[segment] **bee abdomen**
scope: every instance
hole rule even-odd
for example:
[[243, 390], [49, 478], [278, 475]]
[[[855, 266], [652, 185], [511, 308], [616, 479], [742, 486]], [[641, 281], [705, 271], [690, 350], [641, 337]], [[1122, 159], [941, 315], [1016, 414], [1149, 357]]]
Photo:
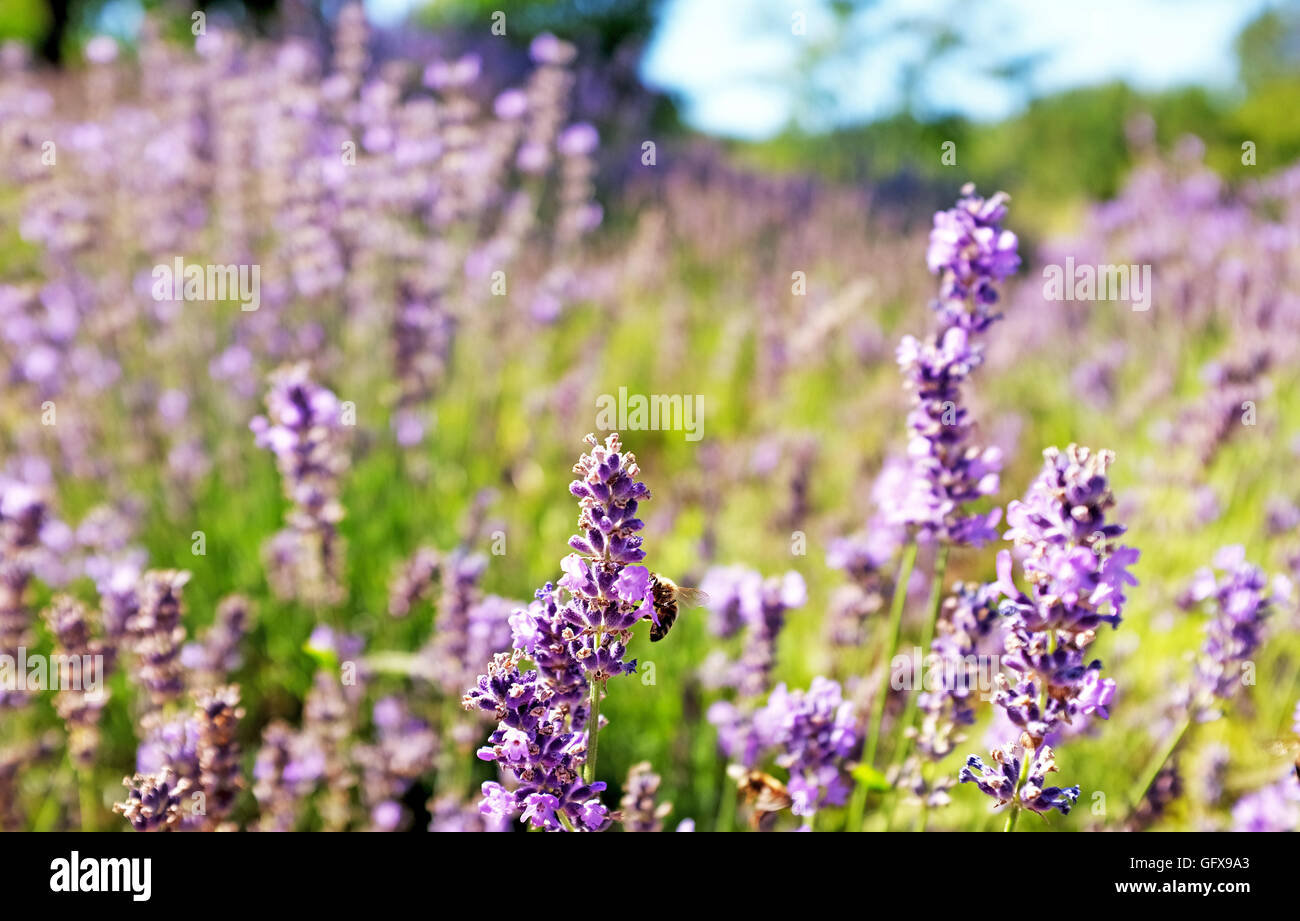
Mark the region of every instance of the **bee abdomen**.
[[650, 632], [650, 641], [656, 642], [664, 638], [675, 622], [678, 613], [676, 602], [665, 605], [656, 605], [656, 612], [658, 619], [658, 623], [652, 622]]

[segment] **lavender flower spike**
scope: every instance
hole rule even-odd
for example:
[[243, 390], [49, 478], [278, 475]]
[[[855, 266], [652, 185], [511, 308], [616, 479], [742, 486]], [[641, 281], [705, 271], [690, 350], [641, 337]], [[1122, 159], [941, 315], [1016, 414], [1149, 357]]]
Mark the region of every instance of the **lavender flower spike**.
[[181, 662], [191, 673], [192, 687], [214, 687], [227, 681], [229, 674], [241, 665], [239, 646], [249, 628], [251, 601], [240, 595], [229, 595], [218, 604], [215, 621], [204, 636], [202, 642], [186, 644], [181, 653]]
[[[617, 818], [598, 799], [606, 785], [594, 779], [600, 696], [609, 677], [635, 672], [635, 660], [623, 659], [635, 622], [654, 613], [648, 569], [635, 564], [644, 558], [639, 532], [644, 524], [636, 517], [639, 501], [650, 498], [632, 454], [622, 452], [618, 434], [611, 434], [601, 446], [591, 434], [584, 439], [590, 451], [581, 455], [570, 490], [580, 501], [579, 532], [568, 541], [574, 552], [562, 559], [561, 593], [548, 583], [527, 610], [516, 610], [508, 619], [515, 650], [498, 654], [461, 700], [466, 709], [490, 712], [499, 724], [477, 756], [512, 773], [517, 783], [512, 791], [493, 781], [483, 784], [480, 810], [491, 825], [517, 817], [547, 830], [602, 831]], [[533, 659], [535, 669], [521, 669], [525, 656]]]
[[182, 592], [190, 577], [189, 571], [151, 570], [143, 574], [140, 582], [138, 611], [127, 622], [127, 632], [134, 642], [134, 678], [148, 694], [150, 706], [157, 709], [178, 698], [185, 687], [180, 655], [186, 631], [181, 623], [183, 609]]
[[480, 760], [494, 762], [513, 775], [518, 784], [512, 791], [495, 782], [483, 783], [480, 811], [491, 823], [516, 817], [545, 830], [603, 831], [613, 819], [598, 799], [606, 784], [583, 782], [580, 772], [587, 753], [585, 731], [576, 731], [568, 719], [569, 706], [552, 706], [556, 696], [534, 670], [520, 671], [521, 652], [499, 654], [462, 700], [466, 709], [492, 713], [499, 725], [478, 753]]
[[1118, 625], [1125, 600], [1124, 588], [1138, 583], [1127, 569], [1138, 559], [1138, 550], [1117, 543], [1125, 528], [1107, 517], [1114, 502], [1106, 473], [1114, 455], [1072, 445], [1063, 452], [1051, 447], [1044, 452], [1044, 467], [1021, 501], [1008, 506], [1006, 538], [1015, 542], [1028, 591], [1022, 591], [1014, 581], [1012, 554], [1005, 550], [998, 553], [996, 591], [1006, 599], [1000, 610], [1007, 616], [1003, 663], [1009, 673], [996, 675], [994, 700], [1018, 731], [1019, 739], [994, 752], [992, 767], [973, 755], [958, 777], [1003, 803], [1014, 803], [1007, 827], [1012, 829], [1021, 808], [1039, 812], [1054, 808], [1067, 813], [1078, 788], [1045, 788], [1042, 776], [1055, 769], [1053, 754], [1044, 741], [1082, 728], [1093, 717], [1107, 718], [1116, 682], [1101, 677], [1101, 661], [1087, 659], [1086, 652], [1100, 624]]
[[956, 583], [951, 596], [945, 600], [935, 636], [931, 643], [929, 661], [943, 676], [942, 686], [918, 692], [918, 709], [922, 717], [915, 733], [915, 745], [919, 758], [909, 758], [904, 766], [902, 784], [929, 806], [942, 807], [950, 802], [951, 775], [928, 779], [921, 767], [921, 757], [933, 763], [944, 759], [964, 737], [961, 730], [975, 723], [980, 675], [986, 663], [996, 662], [1003, 645], [1002, 618], [998, 615], [996, 586]]
[[[102, 684], [113, 657], [113, 649], [104, 643], [91, 637], [90, 612], [84, 604], [65, 595], [57, 595], [44, 613], [44, 618], [58, 641], [60, 661], [66, 662], [64, 673], [59, 676], [59, 689], [55, 702], [56, 710], [67, 726], [69, 754], [77, 767], [83, 769], [93, 766], [100, 740], [99, 725], [102, 710], [109, 697], [108, 689], [87, 686], [92, 681]], [[99, 668], [97, 677], [91, 670]]]
[[661, 778], [654, 773], [649, 762], [640, 762], [630, 769], [622, 801], [624, 829], [630, 832], [662, 832], [663, 820], [672, 810], [671, 803], [657, 803], [657, 797]]
[[[0, 475], [0, 654], [15, 656], [19, 648], [29, 645], [32, 613], [27, 603], [26, 593], [42, 549], [42, 535], [50, 521], [48, 504], [37, 491], [20, 482]], [[25, 694], [0, 691], [0, 707], [22, 707], [30, 700]]]
[[1054, 752], [1049, 746], [1042, 746], [1032, 752], [1032, 760], [1022, 783], [1018, 784], [1022, 771], [1022, 760], [1027, 754], [1022, 744], [1009, 743], [991, 752], [993, 765], [987, 765], [977, 756], [971, 755], [959, 775], [960, 783], [973, 782], [983, 792], [996, 800], [999, 806], [1015, 800], [1021, 808], [1040, 814], [1056, 809], [1067, 815], [1079, 797], [1080, 789], [1077, 785], [1066, 788], [1046, 785], [1046, 774], [1056, 771]]
[[940, 302], [935, 306], [947, 323], [980, 332], [996, 319], [987, 309], [999, 300], [996, 284], [1014, 273], [1019, 266], [1018, 239], [1014, 233], [1001, 227], [1001, 220], [1006, 216], [1008, 196], [1000, 192], [987, 200], [976, 196], [973, 183], [962, 187], [962, 195], [955, 208], [935, 214], [927, 252], [927, 265], [931, 272], [941, 276]]
[[245, 713], [239, 705], [239, 690], [237, 686], [225, 686], [201, 693], [197, 698], [198, 754], [201, 785], [205, 796], [207, 830], [223, 830], [234, 827], [223, 823], [232, 809], [236, 795], [244, 785], [240, 769], [240, 751], [236, 738], [238, 723]]
[[286, 517], [287, 528], [274, 538], [268, 550], [273, 566], [285, 574], [274, 583], [279, 593], [293, 595], [310, 603], [333, 604], [343, 599], [342, 572], [343, 549], [337, 526], [344, 514], [338, 498], [339, 481], [349, 462], [343, 447], [341, 404], [333, 392], [311, 380], [306, 363], [281, 368], [270, 376], [271, 386], [266, 396], [267, 416], [256, 416], [249, 422], [258, 445], [274, 453], [290, 509]]
[[844, 805], [852, 789], [846, 769], [847, 763], [859, 756], [862, 744], [852, 704], [842, 699], [840, 684], [820, 676], [813, 679], [808, 691], [787, 691], [783, 683], [774, 689], [765, 708], [755, 715], [754, 724], [759, 735], [768, 745], [778, 750], [777, 763], [790, 771], [788, 787], [793, 802], [792, 811], [798, 816], [811, 817], [819, 808]]
[[253, 791], [261, 811], [258, 829], [269, 832], [285, 832], [294, 830], [304, 800], [321, 778], [325, 769], [325, 754], [310, 733], [296, 733], [283, 721], [274, 721], [263, 732], [263, 744], [258, 752], [253, 771], [254, 781]]
[[178, 779], [170, 769], [165, 768], [155, 774], [137, 774], [132, 778], [124, 779], [123, 784], [128, 787], [127, 800], [114, 805], [113, 810], [125, 817], [135, 831], [172, 831], [182, 822], [182, 802], [190, 791], [191, 785], [187, 779]]
[[601, 445], [592, 434], [585, 438], [590, 453], [584, 453], [572, 471], [579, 476], [570, 485], [570, 492], [579, 499], [578, 531], [568, 542], [574, 551], [560, 562], [565, 574], [557, 584], [572, 596], [564, 610], [569, 623], [579, 631], [572, 648], [573, 655], [596, 682], [635, 671], [635, 661], [623, 658], [633, 625], [645, 616], [655, 617], [649, 569], [637, 564], [645, 557], [639, 533], [644, 523], [636, 516], [640, 502], [651, 498], [648, 488], [636, 478], [640, 472], [633, 454], [622, 452], [619, 437], [615, 432]]
[[1278, 599], [1278, 593], [1271, 591], [1264, 571], [1246, 561], [1244, 547], [1230, 546], [1219, 550], [1214, 559], [1214, 569], [1203, 569], [1197, 573], [1183, 602], [1187, 606], [1203, 604], [1211, 610], [1213, 616], [1206, 629], [1206, 639], [1196, 666], [1192, 690], [1198, 718], [1205, 720], [1214, 717], [1213, 701], [1230, 701], [1246, 682], [1245, 667], [1262, 643], [1266, 623]]
[[982, 360], [982, 351], [975, 339], [1000, 317], [988, 309], [998, 298], [996, 286], [1019, 266], [1016, 235], [999, 227], [1006, 211], [1004, 194], [985, 200], [974, 195], [973, 186], [966, 186], [956, 208], [936, 214], [927, 260], [930, 269], [942, 275], [940, 298], [935, 305], [939, 320], [938, 329], [924, 341], [905, 335], [897, 349], [897, 360], [915, 400], [908, 416], [910, 469], [898, 491], [901, 498], [892, 503], [892, 524], [915, 527], [920, 539], [978, 546], [993, 539], [999, 513], [996, 509], [984, 516], [965, 513], [965, 505], [998, 492], [1001, 454], [997, 448], [981, 448], [974, 444], [974, 424], [963, 402], [961, 387]]

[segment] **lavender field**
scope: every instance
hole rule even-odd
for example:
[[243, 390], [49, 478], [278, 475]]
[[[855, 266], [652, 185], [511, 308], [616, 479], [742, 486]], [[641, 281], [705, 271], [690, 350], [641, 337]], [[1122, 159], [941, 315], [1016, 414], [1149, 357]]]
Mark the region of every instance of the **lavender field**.
[[472, 30], [377, 29], [358, 5], [344, 5], [320, 35], [148, 17], [132, 41], [93, 34], [57, 69], [16, 40], [0, 47], [0, 829], [115, 831], [1280, 831], [1300, 829], [1300, 634], [1300, 164], [1285, 145], [1215, 121], [1171, 133], [1159, 113], [1138, 112], [1114, 128], [1125, 166], [1113, 186], [1051, 195], [1033, 142], [1018, 145], [1006, 195], [938, 142], [910, 153], [929, 166], [894, 182], [853, 178], [667, 123], [630, 63], [546, 31], [511, 43], [486, 11]]

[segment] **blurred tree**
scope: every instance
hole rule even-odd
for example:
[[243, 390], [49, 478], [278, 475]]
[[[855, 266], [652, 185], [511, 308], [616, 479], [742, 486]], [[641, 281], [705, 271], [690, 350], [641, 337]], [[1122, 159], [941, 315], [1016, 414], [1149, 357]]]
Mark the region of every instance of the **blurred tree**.
[[[641, 42], [649, 35], [661, 0], [444, 0], [422, 3], [412, 2], [414, 20], [419, 24], [462, 27], [481, 24], [486, 32], [494, 12], [505, 12], [509, 29], [506, 37], [523, 44], [541, 32], [552, 32], [565, 38], [581, 40], [585, 48], [610, 55], [630, 39]], [[122, 0], [3, 0], [0, 4], [0, 37], [15, 37], [32, 43], [47, 60], [58, 63], [78, 36], [94, 29], [107, 7]], [[345, 0], [133, 0], [139, 7], [188, 27], [192, 12], [223, 13], [234, 21], [265, 31], [278, 13], [289, 6], [296, 21], [305, 15], [319, 21], [331, 17]]]
[[1244, 28], [1234, 42], [1241, 81], [1248, 90], [1254, 90], [1277, 79], [1300, 74], [1300, 9], [1295, 4], [1278, 9], [1268, 9]]
[[34, 45], [47, 30], [50, 14], [45, 0], [5, 0], [0, 5], [0, 40], [16, 39]]
[[[119, 0], [4, 0], [0, 5], [0, 38], [12, 37], [24, 40], [35, 46], [40, 55], [50, 63], [58, 63], [88, 34], [100, 28], [109, 7], [132, 7], [149, 12], [188, 30], [193, 12], [222, 13], [232, 20], [258, 28], [265, 28], [283, 4], [280, 0], [129, 0], [124, 4]], [[295, 7], [305, 7], [319, 14], [323, 5], [339, 5], [328, 0], [290, 0]]]
[[43, 38], [40, 49], [43, 56], [50, 61], [58, 61], [61, 55], [62, 43], [71, 21], [72, 11], [72, 0], [47, 0], [49, 12], [48, 29]]
[[564, 38], [583, 42], [584, 47], [611, 55], [627, 41], [643, 42], [650, 33], [663, 0], [438, 0], [420, 5], [414, 17], [418, 23], [429, 26], [450, 25], [465, 27], [478, 24], [486, 31], [490, 26], [493, 14], [499, 11], [505, 13], [508, 38], [522, 43], [543, 32], [549, 32]]

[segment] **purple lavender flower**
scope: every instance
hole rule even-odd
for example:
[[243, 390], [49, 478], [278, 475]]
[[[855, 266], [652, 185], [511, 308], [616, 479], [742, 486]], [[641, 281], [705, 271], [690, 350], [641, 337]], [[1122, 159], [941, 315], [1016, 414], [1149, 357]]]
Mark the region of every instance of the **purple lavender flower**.
[[1235, 697], [1245, 683], [1245, 669], [1262, 642], [1267, 620], [1277, 600], [1262, 569], [1246, 561], [1244, 547], [1230, 546], [1221, 549], [1214, 558], [1214, 567], [1199, 570], [1183, 600], [1186, 605], [1205, 605], [1213, 615], [1206, 629], [1206, 639], [1196, 666], [1191, 692], [1201, 719], [1213, 718], [1213, 700], [1228, 701]]
[[1124, 823], [1123, 830], [1130, 832], [1142, 831], [1151, 827], [1165, 815], [1173, 804], [1183, 795], [1184, 785], [1181, 773], [1176, 762], [1170, 760], [1160, 769], [1145, 794]]
[[357, 721], [357, 703], [355, 691], [357, 687], [345, 687], [335, 674], [323, 670], [316, 672], [312, 689], [308, 693], [303, 709], [303, 731], [319, 751], [321, 766], [319, 777], [326, 794], [316, 805], [326, 830], [344, 830], [352, 820], [352, 790], [356, 784], [351, 755], [351, 738], [355, 733]]
[[570, 63], [576, 54], [576, 48], [570, 44], [549, 33], [544, 33], [535, 37], [530, 44], [529, 53], [534, 62], [545, 65], [562, 66]]
[[[650, 498], [632, 454], [622, 453], [618, 434], [611, 434], [601, 446], [591, 434], [584, 440], [589, 447], [573, 470], [582, 477], [570, 483], [570, 492], [580, 500], [579, 532], [568, 541], [574, 551], [562, 560], [563, 575], [558, 584], [568, 599], [548, 583], [527, 610], [517, 610], [507, 618], [516, 650], [498, 654], [462, 700], [466, 709], [490, 712], [499, 724], [477, 755], [511, 773], [519, 784], [511, 791], [492, 781], [483, 785], [482, 813], [494, 822], [519, 815], [525, 822], [549, 830], [605, 830], [613, 819], [598, 797], [606, 784], [581, 777], [601, 727], [592, 718], [609, 677], [635, 672], [635, 661], [623, 658], [635, 622], [654, 615], [649, 570], [637, 565], [644, 556], [638, 531], [644, 526], [636, 516], [639, 501]], [[521, 672], [520, 663], [528, 655], [537, 668]]]
[[827, 565], [834, 569], [843, 571], [854, 581], [859, 583], [879, 574], [897, 552], [899, 541], [897, 531], [888, 527], [876, 528], [869, 525], [865, 532], [847, 537], [833, 539], [828, 546]]
[[139, 607], [127, 624], [127, 631], [133, 642], [133, 677], [146, 693], [151, 707], [158, 709], [178, 698], [184, 687], [184, 673], [181, 665], [180, 654], [186, 631], [181, 623], [183, 587], [189, 582], [190, 573], [171, 570], [150, 570], [142, 576], [139, 589]]
[[306, 799], [323, 775], [325, 767], [324, 753], [310, 734], [294, 732], [286, 723], [277, 720], [268, 725], [263, 732], [263, 743], [257, 754], [253, 770], [253, 791], [261, 811], [257, 829], [268, 832], [285, 832], [294, 830]]
[[832, 597], [826, 630], [832, 643], [839, 646], [852, 647], [864, 643], [870, 618], [885, 607], [885, 599], [893, 588], [889, 567], [901, 548], [907, 534], [900, 523], [907, 517], [901, 510], [912, 490], [912, 470], [907, 460], [892, 457], [886, 461], [872, 486], [872, 503], [876, 510], [863, 530], [849, 536], [833, 539], [828, 546], [826, 565], [845, 573], [850, 583], [839, 588]]
[[582, 455], [573, 472], [580, 476], [570, 484], [570, 492], [579, 499], [578, 532], [568, 542], [573, 551], [560, 562], [565, 574], [557, 584], [571, 595], [562, 611], [577, 633], [570, 647], [574, 656], [596, 682], [635, 671], [635, 660], [623, 659], [633, 625], [644, 617], [656, 618], [647, 568], [636, 565], [645, 557], [639, 533], [644, 523], [636, 516], [640, 502], [651, 498], [648, 488], [636, 479], [640, 472], [633, 454], [623, 452], [616, 432], [600, 445], [593, 434], [586, 437], [589, 452]]
[[650, 499], [649, 489], [636, 479], [640, 472], [632, 453], [622, 453], [618, 434], [612, 433], [601, 446], [592, 434], [584, 439], [590, 450], [589, 454], [584, 453], [572, 471], [580, 476], [570, 484], [570, 492], [579, 499], [581, 533], [570, 538], [569, 544], [579, 554], [590, 559], [610, 560], [626, 564], [640, 562], [644, 557], [638, 532], [644, 526], [636, 516], [639, 501]]
[[198, 746], [199, 742], [199, 724], [192, 714], [176, 715], [168, 719], [159, 713], [155, 712], [146, 715], [141, 721], [141, 741], [137, 749], [136, 771], [143, 774], [156, 773], [164, 768], [170, 768], [178, 777], [191, 779], [197, 787], [199, 776]]
[[281, 368], [270, 376], [271, 385], [266, 396], [267, 416], [255, 416], [250, 423], [258, 445], [274, 453], [290, 508], [287, 514], [287, 530], [278, 537], [276, 552], [292, 554], [292, 588], [295, 595], [308, 603], [336, 604], [342, 597], [342, 543], [337, 530], [344, 513], [338, 495], [340, 478], [349, 462], [342, 445], [344, 432], [339, 401], [333, 392], [311, 381], [306, 363]]
[[423, 441], [428, 427], [423, 406], [435, 393], [446, 376], [456, 330], [456, 317], [448, 310], [442, 291], [429, 289], [428, 281], [405, 280], [399, 284], [398, 303], [391, 330], [395, 368], [399, 391], [391, 422], [398, 443], [405, 448], [415, 447]]
[[787, 786], [793, 801], [792, 810], [796, 816], [811, 817], [819, 808], [844, 805], [852, 788], [845, 766], [859, 755], [862, 743], [852, 705], [843, 700], [839, 683], [819, 676], [814, 678], [808, 690], [788, 691], [783, 683], [774, 688], [765, 707], [754, 715], [754, 727], [765, 746], [777, 750], [776, 763], [789, 770], [790, 778]]
[[478, 600], [469, 610], [467, 628], [466, 662], [486, 662], [499, 650], [510, 648], [513, 636], [510, 619], [514, 612], [519, 610], [519, 603], [496, 595], [487, 595]]
[[[476, 676], [478, 667], [487, 657], [469, 656], [469, 632], [471, 611], [480, 600], [479, 583], [488, 563], [485, 556], [458, 550], [446, 556], [439, 567], [441, 586], [434, 632], [428, 651], [432, 671], [441, 686], [451, 694], [460, 690]], [[487, 650], [488, 656], [497, 650]]]
[[988, 309], [998, 299], [996, 286], [1019, 266], [1016, 235], [999, 227], [1006, 212], [1006, 196], [1000, 193], [987, 201], [974, 195], [974, 186], [967, 185], [955, 209], [936, 214], [927, 259], [931, 271], [942, 275], [940, 298], [935, 305], [939, 320], [938, 330], [924, 342], [905, 335], [896, 354], [915, 403], [908, 416], [910, 470], [893, 511], [893, 523], [916, 528], [919, 539], [978, 546], [992, 539], [1000, 513], [996, 509], [985, 515], [966, 513], [965, 505], [998, 492], [1002, 453], [997, 448], [980, 448], [974, 444], [974, 424], [963, 403], [961, 387], [982, 358], [981, 349], [973, 340], [999, 318]]
[[139, 610], [139, 590], [141, 578], [147, 562], [147, 555], [141, 548], [131, 548], [109, 555], [93, 555], [87, 558], [85, 565], [86, 575], [95, 581], [96, 589], [100, 596], [100, 610], [105, 635], [112, 642], [120, 642], [128, 633], [128, 626]]
[[866, 588], [854, 583], [837, 586], [830, 597], [826, 619], [826, 631], [829, 642], [835, 646], [846, 648], [857, 648], [867, 641], [867, 628], [873, 617], [883, 609], [886, 600], [885, 583], [882, 577], [877, 586]]
[[[1000, 610], [1007, 616], [1003, 661], [1008, 673], [996, 675], [994, 701], [1021, 736], [995, 752], [991, 769], [973, 755], [958, 779], [974, 783], [999, 802], [1040, 812], [1051, 807], [1068, 813], [1071, 789], [1043, 788], [1041, 778], [1045, 770], [1055, 769], [1050, 749], [1043, 742], [1067, 731], [1078, 731], [1094, 716], [1105, 719], [1116, 688], [1113, 680], [1100, 678], [1101, 662], [1085, 655], [1099, 624], [1118, 625], [1125, 600], [1124, 587], [1137, 584], [1127, 568], [1138, 559], [1138, 550], [1116, 543], [1126, 529], [1106, 516], [1114, 502], [1106, 472], [1114, 455], [1071, 445], [1064, 453], [1052, 447], [1044, 452], [1045, 464], [1023, 500], [1009, 505], [1006, 539], [1014, 541], [1030, 591], [1024, 593], [1012, 579], [1013, 556], [1005, 550], [998, 553], [996, 591], [1007, 599]], [[1019, 786], [1021, 764], [1033, 752], [1024, 784]], [[1004, 782], [1014, 762], [1010, 787]]]
[[564, 703], [578, 707], [586, 695], [588, 682], [583, 668], [570, 652], [575, 633], [561, 607], [559, 591], [549, 582], [536, 592], [536, 598], [527, 609], [518, 609], [511, 614], [509, 620], [514, 648], [523, 652], [534, 664], [542, 681], [547, 685], [557, 704]]
[[93, 765], [100, 743], [99, 724], [102, 710], [109, 697], [109, 691], [101, 686], [113, 659], [112, 649], [99, 640], [92, 638], [91, 613], [84, 604], [65, 595], [56, 595], [43, 615], [58, 643], [57, 654], [70, 663], [59, 677], [59, 690], [55, 699], [56, 710], [65, 723], [68, 733], [68, 752], [74, 764], [83, 770]]
[[243, 785], [240, 763], [240, 751], [236, 738], [239, 720], [244, 716], [237, 686], [226, 686], [199, 693], [196, 698], [197, 705], [199, 780], [204, 794], [206, 814], [204, 827], [208, 830], [227, 830], [235, 827], [224, 823], [233, 808], [235, 798]]
[[747, 767], [756, 765], [763, 752], [763, 740], [755, 730], [753, 721], [755, 708], [751, 702], [741, 705], [725, 700], [714, 701], [706, 713], [706, 720], [716, 728], [718, 749], [728, 760]]
[[798, 572], [790, 571], [781, 576], [764, 579], [758, 573], [737, 567], [716, 573], [714, 585], [720, 592], [716, 599], [710, 592], [710, 602], [734, 603], [746, 627], [743, 651], [738, 662], [727, 661], [724, 656], [710, 657], [700, 669], [710, 685], [735, 688], [738, 702], [717, 701], [708, 709], [707, 720], [717, 728], [719, 749], [729, 758], [749, 767], [755, 764], [763, 744], [753, 725], [759, 699], [769, 691], [772, 673], [775, 667], [777, 641], [788, 611], [803, 605], [807, 597], [806, 585]]
[[249, 628], [251, 602], [241, 595], [230, 595], [218, 603], [215, 621], [205, 634], [201, 642], [188, 644], [181, 650], [181, 664], [190, 671], [191, 684], [196, 687], [212, 687], [222, 684], [241, 663], [239, 646]]
[[400, 802], [414, 783], [433, 767], [439, 748], [438, 736], [428, 723], [409, 712], [404, 703], [396, 697], [386, 697], [376, 702], [373, 712], [377, 740], [375, 744], [355, 748], [353, 754], [362, 771], [362, 794], [369, 811], [372, 830], [396, 831], [409, 825], [412, 816]]
[[971, 342], [971, 332], [955, 325], [937, 338], [924, 343], [906, 335], [897, 351], [898, 362], [914, 395], [914, 405], [908, 416], [909, 433], [908, 456], [911, 466], [906, 483], [894, 507], [895, 524], [916, 527], [921, 539], [979, 546], [995, 537], [994, 529], [1001, 514], [996, 508], [986, 514], [964, 514], [965, 505], [998, 492], [1001, 463], [1000, 449], [973, 446], [974, 424], [962, 402], [961, 385], [981, 360], [979, 350]]
[[927, 254], [927, 264], [931, 272], [941, 276], [941, 301], [936, 307], [948, 322], [980, 332], [997, 318], [987, 311], [998, 299], [996, 284], [1013, 274], [1020, 265], [1017, 235], [999, 226], [1006, 213], [1008, 196], [1000, 192], [987, 200], [976, 196], [973, 184], [966, 184], [955, 208], [935, 213]]
[[1295, 794], [1295, 778], [1289, 774], [1276, 783], [1244, 796], [1232, 808], [1232, 832], [1289, 832], [1300, 828], [1300, 798]]
[[442, 561], [438, 551], [430, 547], [420, 547], [408, 559], [403, 561], [389, 586], [389, 614], [396, 618], [406, 618], [417, 603], [432, 600], [433, 590], [440, 577]]
[[1044, 468], [1023, 499], [1009, 504], [1006, 536], [1022, 552], [1024, 576], [1031, 587], [1029, 596], [1017, 589], [1011, 578], [1012, 558], [1008, 551], [998, 553], [998, 586], [1014, 606], [1016, 618], [1030, 631], [1058, 630], [1074, 635], [1090, 631], [1105, 622], [1117, 627], [1122, 613], [1125, 586], [1138, 584], [1127, 568], [1137, 561], [1139, 551], [1113, 543], [1126, 529], [1105, 519], [1113, 500], [1105, 473], [1114, 456], [1106, 450], [1095, 454], [1072, 444], [1065, 452], [1048, 448]]
[[[973, 725], [976, 719], [975, 704], [980, 693], [989, 690], [980, 683], [985, 677], [985, 668], [994, 666], [1003, 644], [1002, 624], [996, 604], [999, 594], [994, 586], [957, 583], [943, 605], [927, 663], [941, 676], [937, 687], [926, 686], [918, 695], [918, 709], [921, 715], [915, 742], [918, 755], [931, 761], [939, 761], [948, 755], [962, 738], [961, 729]], [[908, 765], [908, 785], [918, 797], [922, 797], [932, 806], [943, 806], [949, 802], [950, 776], [927, 781], [917, 762]]]
[[454, 795], [441, 795], [431, 800], [428, 806], [431, 817], [429, 825], [429, 832], [504, 832], [510, 830], [510, 819], [493, 819], [479, 810], [482, 802], [467, 803]]
[[1266, 511], [1266, 524], [1269, 534], [1275, 536], [1295, 531], [1300, 528], [1300, 506], [1282, 497], [1276, 497], [1269, 501]]
[[113, 806], [114, 811], [124, 816], [135, 831], [169, 831], [178, 827], [182, 819], [182, 804], [192, 788], [189, 779], [179, 779], [167, 768], [153, 774], [137, 774], [123, 783], [128, 789], [127, 799]]
[[977, 756], [971, 755], [958, 776], [961, 783], [971, 782], [1000, 805], [1015, 801], [1022, 808], [1041, 814], [1057, 808], [1062, 814], [1068, 814], [1080, 795], [1080, 789], [1077, 785], [1066, 788], [1046, 785], [1046, 775], [1056, 771], [1055, 758], [1050, 746], [1042, 745], [1033, 751], [1033, 756], [1022, 784], [1021, 780], [1022, 762], [1027, 750], [1021, 743], [1008, 743], [991, 753], [993, 762], [990, 766]]
[[521, 652], [498, 654], [462, 701], [466, 709], [490, 712], [499, 724], [477, 756], [482, 760], [494, 762], [514, 776], [519, 785], [511, 791], [492, 781], [483, 785], [482, 813], [492, 819], [520, 816], [524, 821], [547, 830], [604, 830], [611, 822], [608, 810], [599, 804], [599, 795], [606, 785], [600, 782], [589, 784], [582, 781], [581, 770], [586, 754], [587, 732], [574, 730], [566, 718], [566, 707], [553, 707], [554, 693], [534, 670], [520, 671]]
[[599, 134], [593, 126], [584, 122], [570, 125], [561, 132], [557, 139], [557, 148], [562, 155], [575, 157], [580, 156], [587, 156], [593, 153], [599, 146]]
[[654, 773], [649, 762], [641, 762], [630, 768], [625, 788], [625, 792], [621, 804], [623, 808], [623, 824], [626, 831], [655, 833], [663, 831], [663, 820], [672, 810], [672, 803], [658, 803], [657, 799], [661, 778]]
[[802, 606], [807, 601], [807, 592], [803, 577], [791, 570], [780, 577], [771, 577], [756, 585], [749, 585], [749, 591], [742, 597], [742, 612], [748, 625], [744, 650], [738, 664], [736, 683], [739, 694], [743, 697], [761, 696], [768, 689], [775, 664], [777, 640], [788, 611]]
[[[16, 480], [0, 476], [0, 654], [16, 656], [17, 650], [30, 644], [32, 613], [26, 602], [26, 594], [41, 551], [41, 536], [49, 519], [48, 504], [36, 490]], [[29, 699], [24, 693], [0, 691], [0, 706], [23, 706]]]
[[701, 581], [700, 588], [709, 597], [708, 606], [711, 614], [710, 629], [715, 636], [725, 639], [739, 632], [746, 623], [745, 609], [759, 593], [763, 577], [757, 572], [738, 565], [724, 567], [714, 567], [708, 570]]

